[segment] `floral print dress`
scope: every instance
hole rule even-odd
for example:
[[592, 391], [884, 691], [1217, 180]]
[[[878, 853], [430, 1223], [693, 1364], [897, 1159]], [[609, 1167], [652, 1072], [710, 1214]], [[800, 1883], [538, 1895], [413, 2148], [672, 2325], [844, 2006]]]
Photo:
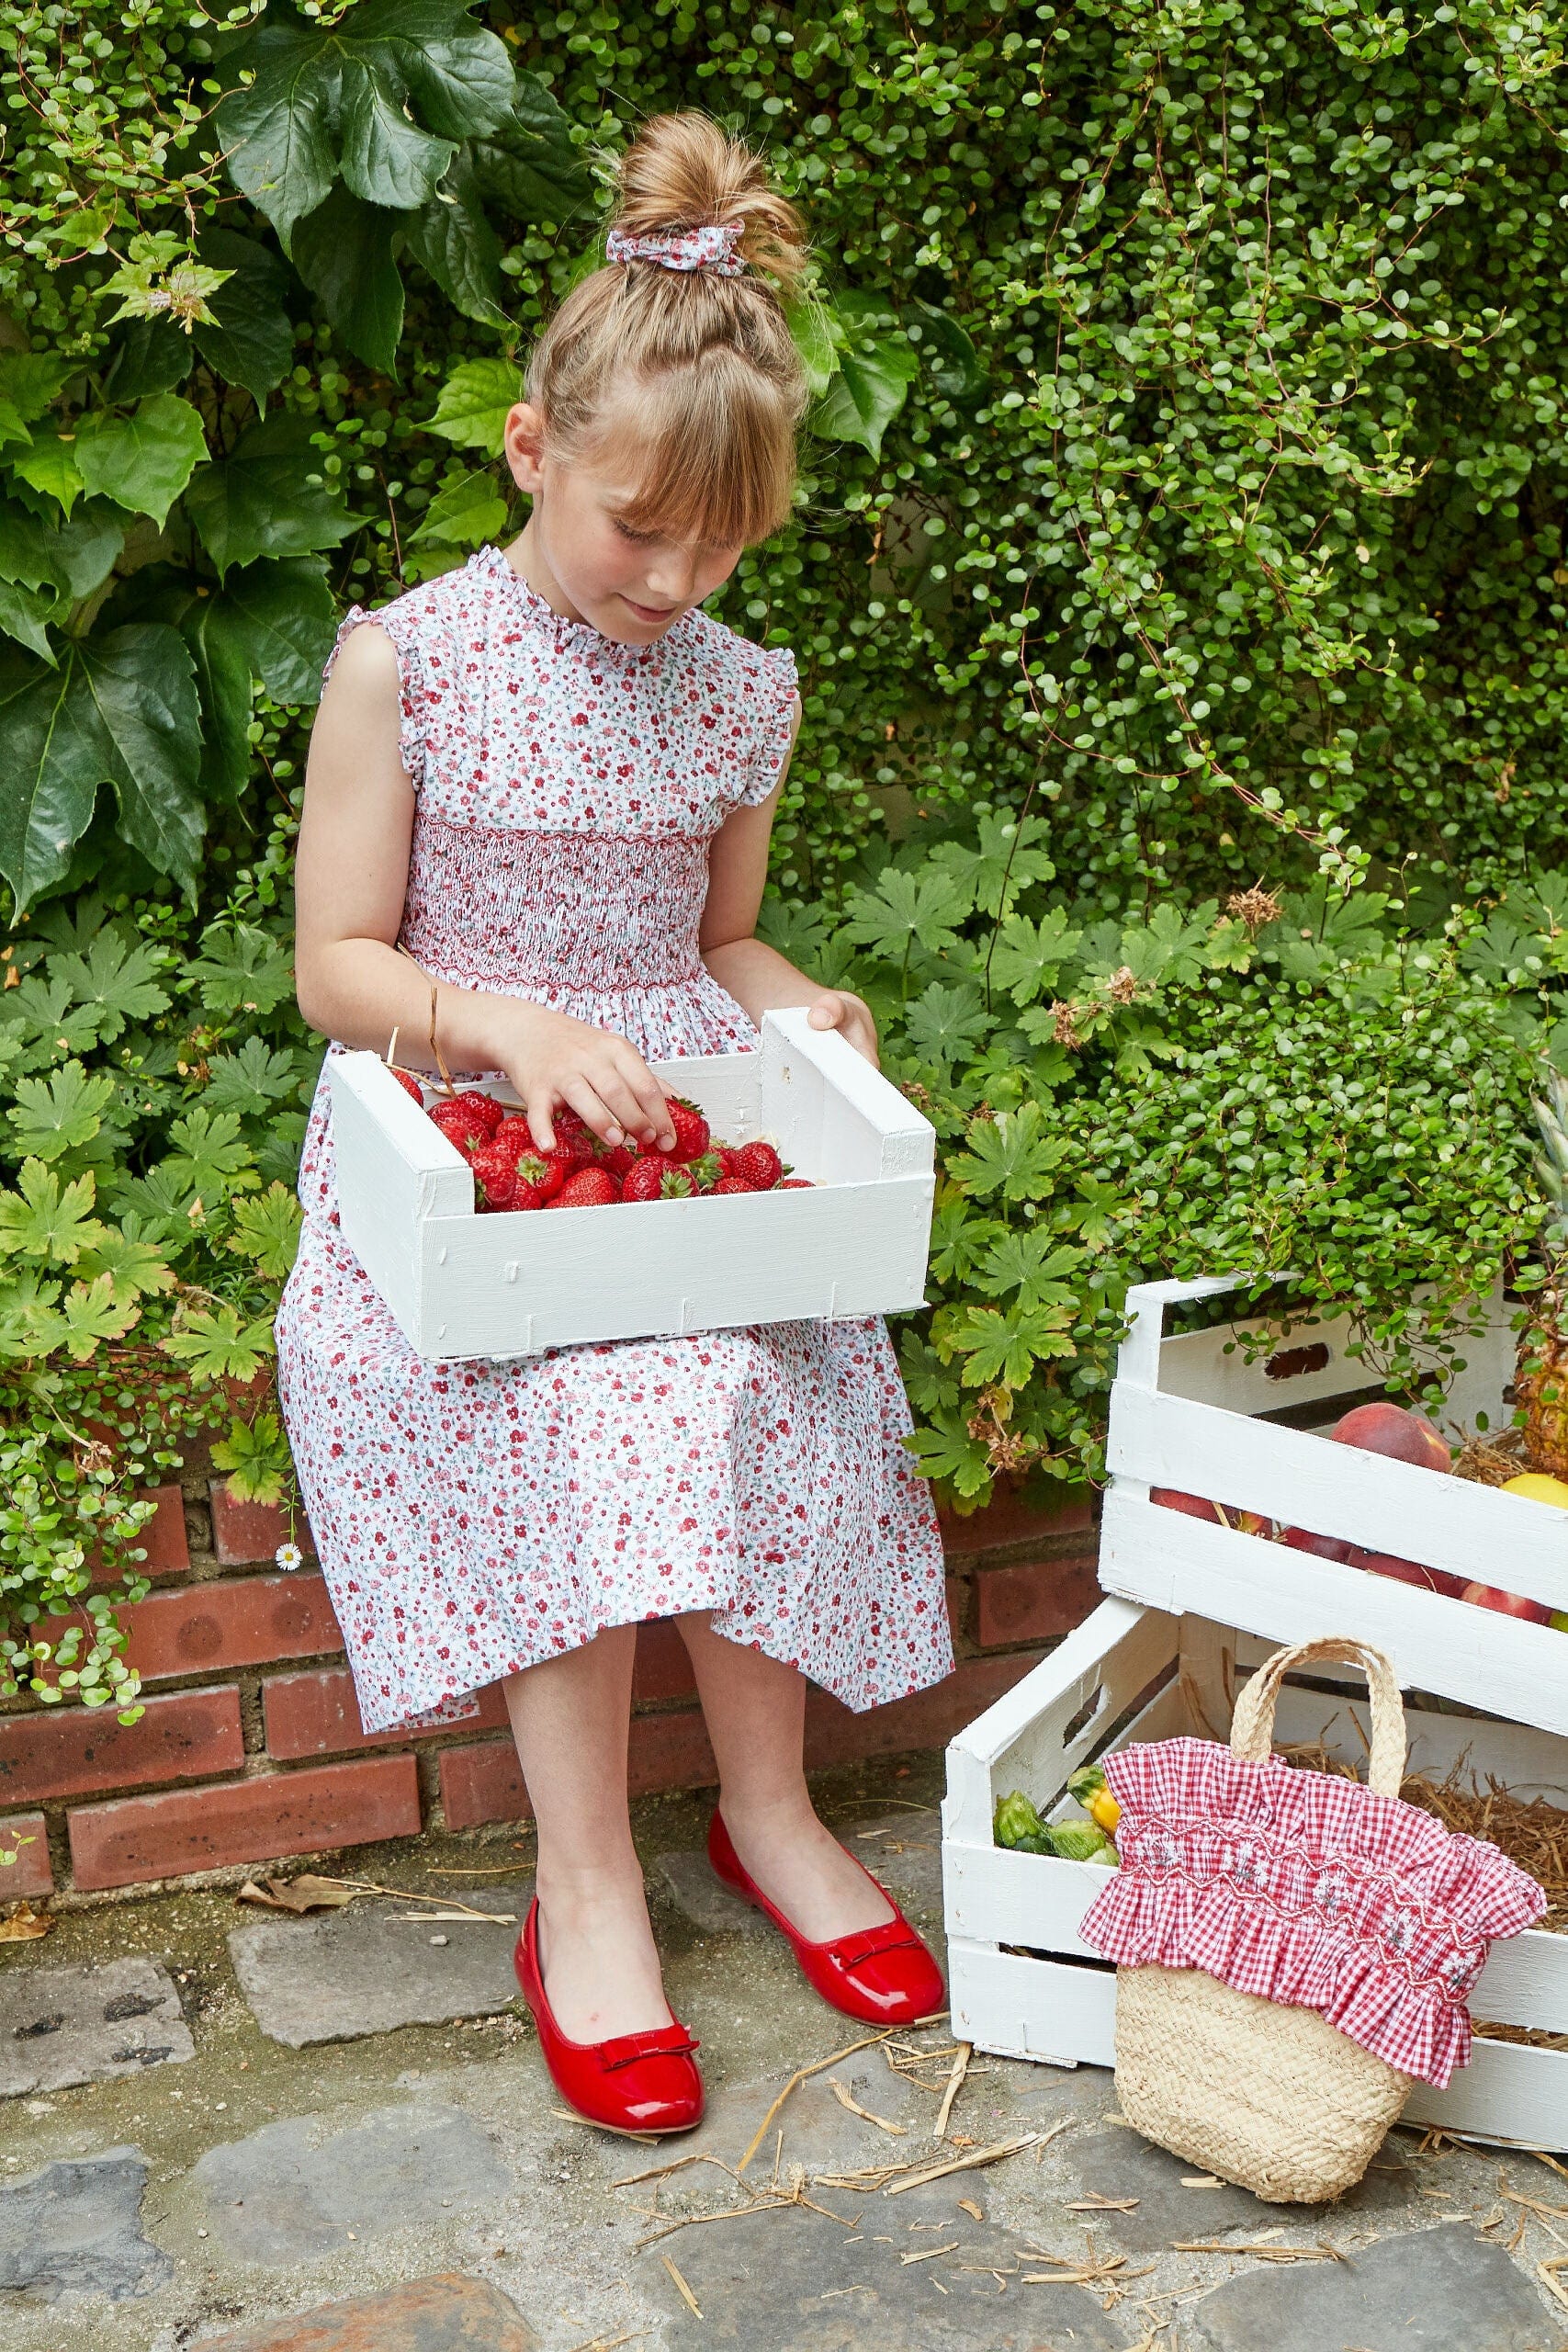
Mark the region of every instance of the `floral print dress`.
[[[858, 1711], [926, 1687], [952, 1668], [941, 1546], [929, 1494], [902, 1443], [910, 1416], [882, 1323], [801, 1322], [558, 1350], [523, 1360], [434, 1363], [412, 1351], [339, 1231], [324, 1073], [300, 1169], [305, 1233], [276, 1324], [280, 1394], [312, 1532], [350, 1660], [366, 1732], [471, 1716], [477, 1689], [629, 1622], [711, 1609], [715, 1631], [799, 1668]], [[400, 680], [401, 756], [417, 797], [401, 943], [426, 972], [457, 986], [525, 997], [627, 1037], [649, 1060], [754, 1049], [754, 1024], [705, 968], [696, 949], [711, 839], [733, 809], [766, 799], [787, 756], [796, 688], [793, 656], [756, 646], [694, 609], [650, 647], [627, 646], [556, 615], [493, 547], [376, 613], [351, 612], [343, 633], [374, 618], [394, 645]]]

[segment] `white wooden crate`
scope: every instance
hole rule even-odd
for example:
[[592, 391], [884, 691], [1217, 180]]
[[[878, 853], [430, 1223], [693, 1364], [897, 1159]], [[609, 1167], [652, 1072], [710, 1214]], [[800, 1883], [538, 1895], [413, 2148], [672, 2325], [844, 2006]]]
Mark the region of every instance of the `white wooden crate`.
[[[471, 1169], [373, 1053], [347, 1053], [330, 1061], [341, 1229], [414, 1350], [431, 1359], [509, 1358], [563, 1345], [812, 1317], [850, 1318], [922, 1306], [933, 1191], [933, 1130], [906, 1099], [836, 1033], [811, 1030], [804, 1011], [767, 1014], [758, 1051], [654, 1065], [661, 1085], [695, 1102], [725, 1141], [768, 1136], [812, 1189], [528, 1213], [477, 1214]], [[499, 1082], [486, 1091], [515, 1100]]]
[[[995, 1800], [1016, 1787], [1032, 1795], [1043, 1813], [1077, 1814], [1064, 1792], [1070, 1775], [1110, 1746], [1184, 1735], [1226, 1736], [1235, 1680], [1276, 1645], [1113, 1598], [949, 1747], [942, 1849], [953, 2031], [984, 2052], [1065, 2065], [1114, 2064], [1115, 1973], [1083, 1943], [1078, 1927], [1106, 1876], [1102, 1867], [998, 1849], [991, 1835]], [[1470, 2004], [1478, 2030], [1472, 2062], [1442, 2092], [1417, 2084], [1406, 2117], [1503, 2143], [1568, 2147], [1568, 2053], [1485, 2039], [1483, 2021], [1568, 2033], [1568, 1937], [1533, 1929], [1495, 1948]], [[1482, 1782], [1494, 1774], [1520, 1795], [1568, 1803], [1568, 1741], [1540, 1731], [1406, 1708], [1411, 1768], [1442, 1780], [1456, 1764]], [[1315, 1742], [1361, 1766], [1368, 1733], [1366, 1703], [1289, 1683], [1281, 1695], [1274, 1736], [1280, 1743]], [[1338, 1679], [1338, 1668], [1313, 1669], [1315, 1679]], [[1108, 1735], [1131, 1709], [1133, 1716], [1113, 1741]]]
[[[1568, 1633], [1488, 1611], [1151, 1503], [1150, 1486], [1172, 1487], [1526, 1596], [1553, 1610], [1568, 1610], [1568, 1512], [1257, 1418], [1277, 1408], [1310, 1403], [1333, 1419], [1333, 1400], [1373, 1385], [1363, 1363], [1344, 1352], [1351, 1328], [1344, 1317], [1294, 1326], [1284, 1344], [1282, 1378], [1232, 1342], [1258, 1322], [1166, 1338], [1164, 1319], [1172, 1304], [1222, 1294], [1233, 1285], [1221, 1282], [1146, 1284], [1129, 1293], [1130, 1333], [1122, 1346], [1111, 1395], [1108, 1457], [1113, 1478], [1105, 1498], [1099, 1574], [1105, 1590], [1163, 1611], [1246, 1629], [1277, 1645], [1350, 1633], [1392, 1655], [1403, 1686], [1467, 1702], [1517, 1722], [1568, 1736]], [[1513, 1374], [1514, 1336], [1501, 1299], [1489, 1303], [1483, 1334], [1460, 1347], [1466, 1363], [1438, 1415], [1457, 1436], [1484, 1412], [1495, 1429], [1507, 1425], [1504, 1391]], [[1325, 1351], [1328, 1362], [1306, 1372], [1289, 1369], [1305, 1348]]]

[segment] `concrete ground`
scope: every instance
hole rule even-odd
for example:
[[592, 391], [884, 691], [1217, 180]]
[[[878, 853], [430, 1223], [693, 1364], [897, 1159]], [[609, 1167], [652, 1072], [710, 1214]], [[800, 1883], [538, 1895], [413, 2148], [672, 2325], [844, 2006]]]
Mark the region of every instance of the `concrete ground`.
[[[1152, 2148], [1118, 2120], [1111, 2075], [973, 2059], [941, 2143], [932, 2136], [953, 2051], [945, 2026], [852, 2052], [792, 2092], [738, 2183], [735, 2169], [791, 2074], [857, 2039], [805, 1988], [781, 1942], [714, 1884], [700, 1856], [706, 1802], [673, 1796], [637, 1808], [673, 2006], [701, 2038], [710, 2113], [693, 2138], [648, 2147], [595, 2132], [558, 2109], [509, 1979], [511, 1927], [430, 1917], [447, 1898], [517, 1913], [527, 1893], [531, 1840], [511, 1829], [354, 1852], [337, 1867], [410, 1893], [304, 1919], [256, 1910], [217, 1888], [66, 1911], [46, 1940], [0, 1946], [0, 2352], [180, 2352], [199, 2346], [301, 2352], [682, 2352], [740, 2343], [761, 2352], [1551, 2352], [1568, 2348], [1568, 2309], [1539, 2266], [1568, 2256], [1568, 2177], [1538, 2159], [1393, 2134], [1366, 2182], [1331, 2211], [1266, 2207]], [[940, 1937], [939, 1758], [923, 1757], [823, 1776], [821, 1807], [933, 1938]], [[908, 2170], [1025, 2141], [998, 2162], [903, 2188]]]

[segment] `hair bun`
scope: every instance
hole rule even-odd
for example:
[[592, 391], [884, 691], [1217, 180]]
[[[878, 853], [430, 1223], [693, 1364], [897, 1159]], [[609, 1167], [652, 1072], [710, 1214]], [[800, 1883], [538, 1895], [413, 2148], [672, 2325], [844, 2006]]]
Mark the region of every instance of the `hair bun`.
[[804, 225], [794, 207], [771, 186], [762, 159], [741, 141], [727, 135], [709, 117], [694, 110], [654, 117], [640, 131], [621, 161], [618, 175], [619, 200], [613, 225], [637, 236], [661, 235], [716, 223], [740, 226], [739, 254], [751, 267], [773, 279], [782, 294], [790, 292], [804, 271], [807, 250]]

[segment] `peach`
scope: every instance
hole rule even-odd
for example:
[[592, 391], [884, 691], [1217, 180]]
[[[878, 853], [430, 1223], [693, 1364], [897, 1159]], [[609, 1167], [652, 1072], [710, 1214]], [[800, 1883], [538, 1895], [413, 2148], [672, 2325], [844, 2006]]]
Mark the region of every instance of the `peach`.
[[1449, 1445], [1430, 1420], [1385, 1400], [1357, 1407], [1342, 1417], [1330, 1434], [1333, 1442], [1443, 1472], [1450, 1470], [1451, 1458]]
[[1549, 1624], [1553, 1614], [1542, 1605], [1523, 1597], [1476, 1582], [1464, 1586], [1461, 1598], [1472, 1604], [1536, 1623]]

